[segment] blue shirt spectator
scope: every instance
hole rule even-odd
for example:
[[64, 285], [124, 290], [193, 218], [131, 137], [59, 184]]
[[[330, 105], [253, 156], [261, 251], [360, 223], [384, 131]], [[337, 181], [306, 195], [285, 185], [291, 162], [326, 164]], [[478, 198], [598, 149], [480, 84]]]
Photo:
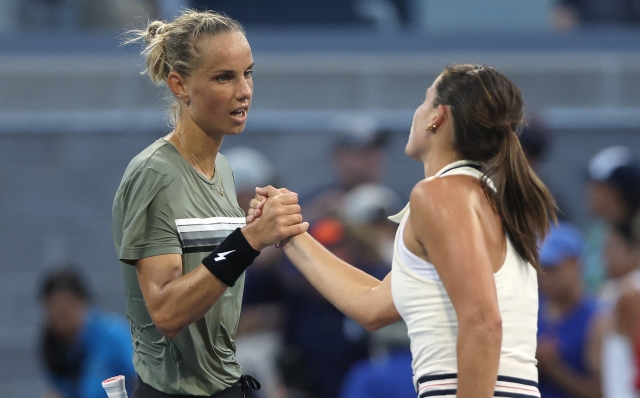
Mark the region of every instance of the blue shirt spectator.
[[536, 355], [538, 360], [539, 378], [539, 388], [542, 398], [592, 398], [601, 397], [600, 362], [599, 353], [602, 329], [602, 324], [597, 302], [585, 294], [580, 274], [580, 261], [584, 248], [584, 241], [578, 228], [567, 222], [562, 222], [552, 227], [540, 250], [540, 263], [544, 271], [539, 277], [540, 291], [541, 295], [538, 328], [538, 347]]
[[387, 356], [380, 359], [366, 360], [361, 361], [355, 364], [346, 377], [341, 391], [340, 398], [414, 398], [416, 394], [412, 379], [412, 371], [411, 366], [412, 356], [409, 348], [400, 348], [392, 350]]
[[137, 379], [132, 362], [133, 350], [128, 322], [119, 315], [106, 313], [90, 305], [88, 293], [77, 274], [70, 270], [61, 270], [53, 273], [46, 278], [42, 291], [42, 297], [47, 319], [42, 342], [42, 352], [46, 374], [52, 393], [63, 398], [104, 398], [106, 394], [101, 384], [103, 380], [116, 375], [125, 375], [128, 386], [128, 391], [132, 391]]

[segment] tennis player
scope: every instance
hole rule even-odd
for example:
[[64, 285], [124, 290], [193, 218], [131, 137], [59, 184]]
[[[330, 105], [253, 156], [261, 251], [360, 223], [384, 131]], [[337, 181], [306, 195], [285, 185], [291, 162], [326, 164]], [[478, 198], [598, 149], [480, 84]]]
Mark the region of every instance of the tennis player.
[[[404, 319], [410, 336], [415, 387], [419, 397], [487, 398], [492, 397], [539, 398], [535, 357], [538, 302], [537, 276], [538, 262], [537, 241], [545, 235], [554, 216], [554, 201], [548, 190], [528, 166], [516, 133], [523, 120], [523, 103], [519, 89], [502, 74], [491, 67], [464, 64], [448, 66], [428, 89], [424, 103], [416, 110], [406, 149], [409, 156], [423, 163], [426, 178], [415, 185], [406, 208], [393, 218], [400, 224], [396, 236], [392, 272], [380, 281], [339, 260], [307, 234], [295, 236], [283, 246], [285, 253], [311, 283], [340, 310], [368, 329], [374, 330]], [[262, 203], [279, 192], [272, 187], [258, 189], [247, 219], [251, 222], [262, 217]]]
[[260, 388], [254, 378], [241, 375], [241, 368], [235, 359], [234, 337], [239, 319], [244, 281], [244, 271], [263, 248], [306, 230], [295, 193], [286, 193], [265, 204], [264, 219], [245, 227], [244, 212], [237, 203], [232, 172], [227, 161], [218, 151], [225, 137], [242, 133], [251, 103], [253, 60], [251, 50], [241, 27], [236, 21], [215, 13], [186, 11], [170, 23], [151, 22], [145, 31], [135, 32], [137, 38], [144, 40], [147, 70], [153, 82], [167, 85], [175, 99], [173, 107], [174, 130], [142, 151], [128, 165], [113, 202], [113, 234], [124, 278], [128, 319], [130, 323], [134, 349], [133, 362], [140, 379], [132, 397], [141, 398], [198, 396], [225, 398], [249, 397], [253, 388]]

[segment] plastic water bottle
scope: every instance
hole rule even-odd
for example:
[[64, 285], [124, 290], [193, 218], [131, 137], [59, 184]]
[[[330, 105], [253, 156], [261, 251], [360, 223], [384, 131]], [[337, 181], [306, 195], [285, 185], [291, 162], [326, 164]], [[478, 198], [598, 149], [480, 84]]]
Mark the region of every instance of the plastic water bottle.
[[102, 385], [106, 392], [109, 398], [128, 398], [125, 385], [125, 376], [119, 375], [107, 379], [102, 382]]

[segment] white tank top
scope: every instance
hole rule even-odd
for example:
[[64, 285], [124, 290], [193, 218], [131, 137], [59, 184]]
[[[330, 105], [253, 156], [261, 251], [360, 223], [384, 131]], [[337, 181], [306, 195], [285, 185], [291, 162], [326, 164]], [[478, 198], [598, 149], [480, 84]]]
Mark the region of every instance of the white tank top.
[[[457, 365], [456, 348], [458, 324], [454, 308], [434, 266], [411, 253], [406, 247], [403, 240], [403, 232], [409, 213], [409, 204], [402, 211], [389, 219], [400, 223], [396, 236], [391, 281], [393, 300], [398, 311], [408, 326], [408, 333], [411, 340], [412, 364], [414, 380], [419, 396], [455, 397], [455, 389], [457, 385]], [[506, 255], [502, 267], [494, 275], [503, 330], [501, 352], [496, 389], [497, 396], [540, 397], [537, 387], [537, 362], [535, 358], [537, 325], [538, 299], [537, 275], [534, 267], [519, 257], [507, 236]], [[467, 175], [482, 179], [482, 173], [477, 169], [479, 162], [459, 161], [444, 167], [433, 178], [449, 175]], [[493, 188], [490, 179], [487, 184]]]

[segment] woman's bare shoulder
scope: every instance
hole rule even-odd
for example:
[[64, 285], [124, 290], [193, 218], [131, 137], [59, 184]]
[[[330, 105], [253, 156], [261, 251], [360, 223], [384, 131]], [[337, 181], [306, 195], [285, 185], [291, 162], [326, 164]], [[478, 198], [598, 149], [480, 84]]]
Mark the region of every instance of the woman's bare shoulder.
[[412, 190], [410, 198], [411, 207], [411, 211], [417, 210], [421, 212], [429, 212], [441, 213], [448, 209], [452, 211], [462, 211], [466, 208], [470, 209], [475, 201], [483, 195], [483, 190], [478, 180], [472, 177], [461, 175], [457, 175], [444, 178], [425, 179], [417, 183]]

